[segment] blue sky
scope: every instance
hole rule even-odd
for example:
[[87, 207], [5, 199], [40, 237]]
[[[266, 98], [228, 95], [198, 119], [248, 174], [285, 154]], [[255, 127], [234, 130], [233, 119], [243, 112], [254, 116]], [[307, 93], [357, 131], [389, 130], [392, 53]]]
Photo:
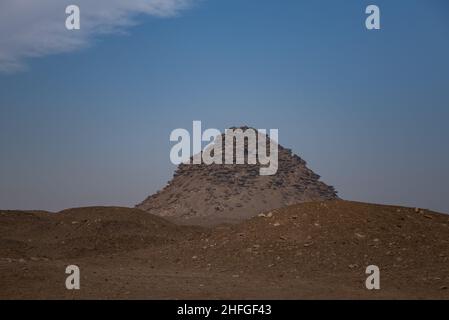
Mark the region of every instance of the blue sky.
[[[92, 205], [119, 205], [132, 206], [160, 188], [171, 178], [174, 168], [169, 159], [170, 144], [169, 135], [174, 128], [191, 129], [193, 120], [201, 120], [204, 127], [223, 128], [245, 124], [260, 128], [279, 128], [279, 142], [303, 157], [324, 182], [335, 186], [342, 199], [423, 207], [449, 213], [449, 125], [449, 4], [446, 0], [368, 1], [346, 0], [308, 1], [203, 0], [180, 4], [173, 0], [166, 11], [126, 9], [127, 23], [106, 34], [89, 33], [79, 47], [47, 47], [31, 58], [23, 53], [50, 40], [33, 36], [33, 43], [10, 43], [15, 31], [6, 32], [8, 25], [0, 24], [0, 59], [2, 53], [21, 67], [0, 74], [0, 208], [5, 209], [37, 209], [58, 210], [68, 207]], [[366, 5], [375, 3], [381, 9], [381, 31], [367, 31], [364, 25]], [[81, 29], [83, 29], [83, 15], [90, 6], [81, 4]], [[64, 25], [65, 15], [48, 17]], [[63, 43], [70, 43], [71, 33], [64, 34]]]

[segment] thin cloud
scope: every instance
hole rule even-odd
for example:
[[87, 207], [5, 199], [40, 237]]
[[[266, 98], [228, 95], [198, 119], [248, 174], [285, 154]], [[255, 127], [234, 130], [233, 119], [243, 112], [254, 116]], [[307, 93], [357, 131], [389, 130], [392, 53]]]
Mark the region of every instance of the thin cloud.
[[[48, 0], [1, 0], [0, 5], [0, 72], [7, 73], [17, 72], [26, 68], [26, 58], [40, 57], [52, 54], [68, 52], [87, 46], [94, 36], [99, 34], [121, 32], [128, 27], [135, 24], [137, 15], [146, 15], [160, 17], [170, 17], [175, 16], [181, 11], [189, 7], [194, 0]], [[65, 22], [67, 15], [64, 9], [71, 4], [79, 5], [81, 13], [81, 30], [70, 31], [65, 28]]]

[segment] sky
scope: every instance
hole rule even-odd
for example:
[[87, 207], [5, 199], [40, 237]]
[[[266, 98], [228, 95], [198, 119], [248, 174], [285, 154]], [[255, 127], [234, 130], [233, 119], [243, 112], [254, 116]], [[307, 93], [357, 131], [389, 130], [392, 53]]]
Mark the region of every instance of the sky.
[[[348, 200], [419, 207], [449, 213], [449, 2], [445, 0], [295, 0], [146, 0], [112, 1], [0, 0], [0, 209], [38, 209], [55, 211], [71, 207], [98, 205], [133, 206], [163, 187], [172, 176], [175, 166], [170, 163], [170, 132], [178, 127], [192, 131], [192, 121], [201, 119], [204, 129], [247, 125], [258, 128], [279, 128], [279, 142], [306, 160], [310, 168], [322, 176], [322, 181], [336, 187], [340, 197]], [[78, 4], [81, 11], [81, 30], [65, 30], [66, 4]], [[381, 30], [366, 30], [365, 7], [375, 3], [381, 11]]]

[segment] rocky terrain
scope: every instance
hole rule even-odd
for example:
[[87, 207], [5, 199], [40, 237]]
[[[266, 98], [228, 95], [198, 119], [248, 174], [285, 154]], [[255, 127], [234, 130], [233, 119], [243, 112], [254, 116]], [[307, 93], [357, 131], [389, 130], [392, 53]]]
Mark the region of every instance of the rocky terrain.
[[[259, 176], [260, 164], [228, 165], [180, 165], [173, 178], [163, 190], [149, 197], [135, 208], [109, 207], [74, 208], [55, 213], [36, 211], [0, 211], [0, 299], [26, 298], [35, 299], [51, 298], [78, 299], [92, 298], [147, 299], [310, 299], [314, 298], [409, 299], [449, 298], [449, 216], [421, 209], [351, 202], [338, 199], [335, 189], [319, 181], [319, 176], [307, 168], [304, 160], [279, 145], [279, 170], [272, 176]], [[81, 273], [81, 290], [67, 290], [65, 269], [68, 265], [78, 265]], [[380, 290], [366, 290], [366, 268], [371, 264], [380, 268]], [[244, 145], [246, 154], [251, 151]]]
[[[234, 222], [254, 216], [263, 211], [284, 207], [288, 205], [310, 201], [317, 201], [338, 199], [335, 189], [320, 181], [320, 176], [308, 168], [305, 161], [279, 144], [278, 149], [278, 170], [275, 175], [263, 176], [259, 174], [260, 163], [235, 165], [225, 164], [181, 164], [176, 171], [172, 180], [160, 191], [146, 199], [136, 207], [147, 212], [167, 218], [178, 223], [191, 224], [214, 225], [225, 222]], [[251, 152], [245, 143], [245, 155]], [[267, 138], [267, 150], [271, 141]], [[245, 131], [249, 127], [240, 127]], [[225, 133], [223, 136], [223, 151]], [[236, 146], [234, 145], [234, 160]]]
[[[110, 207], [101, 207], [70, 209], [58, 213], [11, 211], [0, 211], [0, 299], [26, 298], [38, 299], [49, 298], [79, 299], [83, 298], [204, 299], [219, 299], [223, 298], [244, 299], [257, 298], [296, 299], [327, 298], [408, 299], [449, 298], [449, 215], [419, 209], [332, 200], [303, 203], [265, 212], [240, 223], [205, 227], [179, 226], [159, 217], [137, 209]], [[79, 265], [81, 273], [81, 290], [67, 290], [65, 286], [65, 267], [71, 264]], [[378, 265], [381, 273], [381, 290], [370, 290], [365, 289], [365, 267], [371, 264]]]

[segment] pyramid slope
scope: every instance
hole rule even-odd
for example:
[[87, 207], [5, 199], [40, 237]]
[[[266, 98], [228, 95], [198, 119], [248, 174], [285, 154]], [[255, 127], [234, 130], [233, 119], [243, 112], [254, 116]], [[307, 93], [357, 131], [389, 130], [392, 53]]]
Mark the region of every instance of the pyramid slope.
[[173, 178], [163, 189], [152, 195], [136, 206], [140, 209], [162, 217], [171, 218], [179, 223], [208, 224], [237, 221], [251, 217], [263, 212], [293, 204], [311, 201], [318, 201], [338, 199], [337, 193], [333, 187], [319, 181], [320, 177], [307, 167], [305, 161], [287, 149], [279, 145], [278, 152], [278, 170], [276, 174], [269, 176], [259, 176], [260, 165], [241, 164], [237, 165], [220, 164], [204, 165], [182, 164], [178, 166]]

